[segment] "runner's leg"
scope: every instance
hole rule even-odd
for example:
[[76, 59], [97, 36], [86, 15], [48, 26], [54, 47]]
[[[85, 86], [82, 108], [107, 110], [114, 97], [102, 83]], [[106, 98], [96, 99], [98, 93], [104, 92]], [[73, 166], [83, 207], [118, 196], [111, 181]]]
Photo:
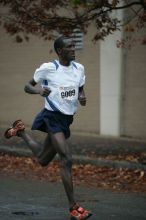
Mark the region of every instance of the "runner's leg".
[[44, 166], [48, 164], [55, 156], [56, 155], [56, 151], [53, 146], [51, 142], [51, 139], [49, 134], [47, 134], [47, 138], [46, 136], [45, 140], [43, 144], [41, 144], [35, 141], [34, 140], [28, 133], [25, 132], [27, 131], [20, 131], [19, 133], [19, 137], [21, 137], [27, 144], [30, 149], [33, 153], [38, 159], [39, 163]]
[[71, 174], [72, 164], [72, 160], [71, 153], [69, 149], [69, 147], [66, 141], [63, 133], [61, 132], [57, 132], [59, 133], [51, 134], [52, 142], [56, 151], [59, 155], [60, 157], [62, 167], [61, 172], [61, 176], [62, 180], [67, 196], [69, 202], [69, 206], [71, 207], [75, 204], [73, 188], [72, 173]]
[[39, 157], [38, 158], [39, 163], [43, 166], [49, 165], [47, 164], [52, 161], [52, 160], [55, 156], [57, 152], [56, 151], [52, 143], [51, 139], [50, 134], [47, 134], [47, 135], [43, 144], [43, 150]]

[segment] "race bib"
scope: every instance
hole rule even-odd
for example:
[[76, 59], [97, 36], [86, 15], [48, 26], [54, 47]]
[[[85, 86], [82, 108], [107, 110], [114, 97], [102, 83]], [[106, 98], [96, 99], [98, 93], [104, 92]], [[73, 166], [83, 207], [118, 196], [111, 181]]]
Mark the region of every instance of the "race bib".
[[65, 100], [71, 101], [77, 98], [78, 96], [78, 92], [76, 87], [72, 86], [67, 86], [63, 87], [59, 87], [59, 91], [60, 97], [62, 101]]

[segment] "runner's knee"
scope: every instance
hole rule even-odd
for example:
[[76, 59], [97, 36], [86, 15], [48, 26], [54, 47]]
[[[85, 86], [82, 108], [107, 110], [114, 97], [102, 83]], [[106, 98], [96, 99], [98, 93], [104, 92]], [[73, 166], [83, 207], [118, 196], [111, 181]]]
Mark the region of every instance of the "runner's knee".
[[46, 167], [49, 163], [49, 161], [45, 160], [38, 160], [39, 164], [44, 167], [45, 165]]
[[61, 162], [64, 167], [66, 167], [71, 168], [72, 166], [72, 158], [68, 156], [63, 156], [65, 157], [61, 157]]

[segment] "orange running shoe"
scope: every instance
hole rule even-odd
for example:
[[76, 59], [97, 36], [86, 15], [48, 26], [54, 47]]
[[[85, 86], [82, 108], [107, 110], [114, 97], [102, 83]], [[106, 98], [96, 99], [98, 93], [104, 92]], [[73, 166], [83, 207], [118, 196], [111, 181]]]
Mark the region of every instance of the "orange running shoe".
[[14, 136], [18, 136], [18, 132], [20, 131], [24, 131], [25, 129], [24, 122], [23, 124], [22, 120], [17, 120], [13, 123], [12, 127], [8, 128], [5, 132], [4, 134], [5, 138], [9, 139], [10, 138]]
[[76, 204], [74, 206], [70, 211], [70, 219], [73, 220], [83, 220], [88, 219], [91, 215], [92, 217], [92, 213], [79, 206], [80, 205]]

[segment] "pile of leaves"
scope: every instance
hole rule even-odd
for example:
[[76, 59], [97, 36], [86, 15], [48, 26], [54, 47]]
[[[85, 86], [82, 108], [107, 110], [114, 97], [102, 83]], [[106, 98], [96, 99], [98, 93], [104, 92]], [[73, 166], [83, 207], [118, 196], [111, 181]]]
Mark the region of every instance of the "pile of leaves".
[[[88, 164], [84, 165], [80, 164], [81, 165], [75, 164], [73, 166], [73, 179], [75, 185], [85, 185], [89, 187], [94, 187], [98, 188], [111, 189], [115, 191], [120, 191], [129, 192], [127, 191], [136, 192], [146, 192], [146, 171], [138, 170], [131, 170], [119, 168], [120, 169], [108, 168], [103, 168]], [[55, 161], [51, 162], [47, 167], [43, 167], [33, 158], [23, 157], [19, 157], [7, 155], [2, 155], [1, 153], [0, 158], [0, 175], [11, 175], [15, 176], [35, 179], [43, 181], [43, 180], [47, 180], [51, 182], [61, 181], [60, 174], [60, 165], [59, 161]]]

